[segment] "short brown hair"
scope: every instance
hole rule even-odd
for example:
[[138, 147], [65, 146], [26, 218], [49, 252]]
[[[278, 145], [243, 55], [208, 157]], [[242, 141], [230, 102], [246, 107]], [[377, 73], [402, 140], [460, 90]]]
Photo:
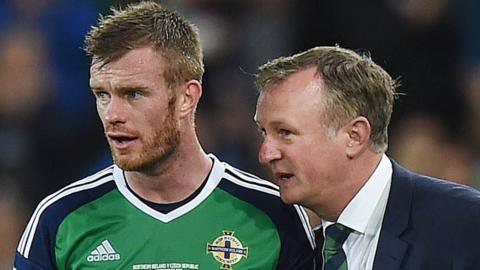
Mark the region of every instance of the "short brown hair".
[[397, 85], [396, 81], [383, 69], [372, 60], [368, 54], [361, 55], [351, 50], [338, 47], [316, 47], [288, 57], [281, 57], [267, 63], [260, 67], [256, 79], [257, 88], [261, 92], [273, 85], [280, 83], [292, 74], [315, 66], [317, 71], [326, 86], [323, 107], [326, 117], [327, 127], [336, 131], [349, 121], [359, 116], [363, 116], [367, 118], [372, 128], [370, 147], [376, 151], [386, 151], [388, 144], [388, 127], [392, 113], [394, 100], [396, 96], [395, 90]]
[[145, 1], [129, 5], [124, 9], [111, 8], [112, 14], [104, 17], [100, 16], [98, 26], [93, 26], [85, 38], [85, 50], [87, 54], [105, 63], [115, 61], [133, 49], [151, 46], [159, 51], [168, 62], [167, 69], [163, 75], [169, 87], [173, 87], [185, 81], [195, 79], [201, 82], [204, 71], [203, 58], [197, 27], [176, 13], [159, 4], [152, 2]]

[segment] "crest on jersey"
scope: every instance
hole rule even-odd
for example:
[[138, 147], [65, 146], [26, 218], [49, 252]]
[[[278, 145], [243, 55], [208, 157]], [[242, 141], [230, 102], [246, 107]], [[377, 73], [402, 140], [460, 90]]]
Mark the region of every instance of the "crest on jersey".
[[223, 231], [223, 235], [218, 237], [211, 243], [207, 243], [207, 254], [212, 254], [215, 260], [222, 264], [221, 265], [220, 269], [233, 269], [232, 266], [237, 263], [241, 261], [242, 258], [247, 258], [248, 252], [248, 247], [244, 247], [238, 238], [235, 237], [233, 231]]

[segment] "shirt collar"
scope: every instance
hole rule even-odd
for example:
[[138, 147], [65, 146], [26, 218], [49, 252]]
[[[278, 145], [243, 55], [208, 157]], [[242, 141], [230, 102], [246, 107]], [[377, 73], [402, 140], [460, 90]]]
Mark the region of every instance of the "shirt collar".
[[[371, 176], [342, 212], [338, 218], [337, 222], [354, 230], [362, 234], [373, 234], [377, 226], [382, 221], [383, 214], [378, 212], [383, 210], [379, 205], [380, 200], [388, 191], [387, 187], [391, 181], [392, 171], [392, 164], [388, 157], [384, 154], [379, 164]], [[333, 222], [322, 220], [322, 225], [324, 229]]]

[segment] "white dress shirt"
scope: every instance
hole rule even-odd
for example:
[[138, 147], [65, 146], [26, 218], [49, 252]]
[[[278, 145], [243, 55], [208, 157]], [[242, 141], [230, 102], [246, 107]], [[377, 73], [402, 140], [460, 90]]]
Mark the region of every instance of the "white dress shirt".
[[[392, 163], [385, 154], [372, 175], [339, 216], [337, 222], [352, 229], [353, 230], [343, 245], [343, 249], [346, 255], [348, 268], [350, 270], [370, 270], [372, 269], [378, 241], [380, 233], [391, 184], [392, 172]], [[333, 223], [322, 219], [323, 235], [325, 236], [325, 228]]]

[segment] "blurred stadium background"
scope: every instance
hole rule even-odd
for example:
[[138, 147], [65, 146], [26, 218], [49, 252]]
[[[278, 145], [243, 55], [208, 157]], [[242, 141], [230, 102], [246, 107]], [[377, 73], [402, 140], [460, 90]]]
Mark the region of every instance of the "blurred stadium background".
[[[253, 119], [256, 94], [253, 84], [253, 75], [259, 65], [277, 56], [290, 54], [318, 45], [337, 45], [370, 53], [373, 59], [401, 81], [400, 92], [404, 93], [396, 104], [390, 130], [389, 154], [402, 164], [417, 172], [448, 179], [480, 188], [480, 1], [476, 0], [322, 0], [188, 0], [182, 1], [160, 1], [177, 10], [199, 27], [205, 53], [206, 74], [204, 80], [204, 96], [198, 109], [197, 124], [201, 140], [206, 150], [242, 168], [268, 178], [267, 172], [258, 165], [256, 152], [259, 139]], [[0, 0], [0, 269], [10, 269], [16, 243], [28, 217], [41, 199], [63, 186], [108, 165], [111, 161], [88, 85], [89, 60], [82, 51], [83, 37], [100, 13], [107, 13], [110, 5], [120, 6], [133, 1], [81, 0]]]

